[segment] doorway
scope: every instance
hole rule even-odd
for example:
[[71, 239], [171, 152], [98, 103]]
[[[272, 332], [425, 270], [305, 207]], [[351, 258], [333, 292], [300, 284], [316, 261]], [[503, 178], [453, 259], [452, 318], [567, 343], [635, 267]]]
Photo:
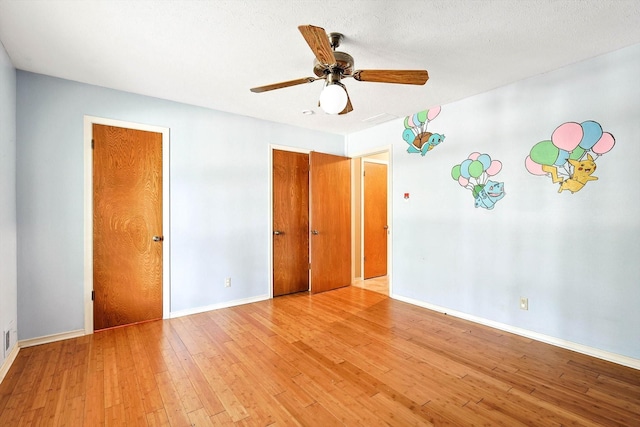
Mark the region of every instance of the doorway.
[[[391, 215], [391, 147], [381, 147], [381, 148], [353, 155], [354, 163], [353, 185], [354, 191], [354, 281], [353, 285], [388, 295], [392, 294], [391, 271], [391, 260], [392, 248], [390, 219]], [[367, 197], [367, 189], [372, 190]]]
[[[85, 116], [84, 121], [84, 184], [85, 201], [84, 206], [84, 234], [85, 238], [84, 275], [85, 335], [100, 329], [119, 325], [120, 321], [104, 323], [94, 322], [94, 269], [97, 276], [106, 271], [114, 270], [112, 266], [101, 267], [94, 262], [94, 255], [101, 252], [94, 241], [94, 221], [99, 222], [100, 211], [94, 209], [94, 152], [92, 142], [101, 126], [110, 127], [111, 131], [122, 129], [125, 134], [135, 135], [138, 131], [148, 134], [155, 134], [157, 145], [161, 145], [159, 152], [158, 166], [161, 171], [156, 196], [160, 201], [159, 205], [161, 221], [150, 228], [146, 223], [130, 213], [118, 213], [113, 215], [111, 223], [119, 233], [126, 233], [128, 237], [119, 236], [118, 241], [130, 240], [139, 252], [142, 247], [147, 247], [154, 251], [159, 259], [156, 263], [147, 265], [142, 269], [156, 270], [154, 274], [160, 282], [159, 298], [156, 294], [155, 310], [150, 318], [168, 318], [170, 311], [170, 268], [169, 255], [170, 251], [169, 218], [169, 129], [160, 127], [89, 116]], [[118, 314], [117, 318], [124, 319], [125, 324], [143, 321], [148, 317], [124, 316]], [[117, 291], [108, 292], [122, 294], [127, 298], [134, 293], [122, 288]], [[137, 298], [150, 299], [149, 289], [145, 289]], [[149, 161], [147, 153], [145, 153], [143, 163]], [[131, 282], [126, 278], [127, 287]], [[129, 220], [124, 219], [129, 215]]]

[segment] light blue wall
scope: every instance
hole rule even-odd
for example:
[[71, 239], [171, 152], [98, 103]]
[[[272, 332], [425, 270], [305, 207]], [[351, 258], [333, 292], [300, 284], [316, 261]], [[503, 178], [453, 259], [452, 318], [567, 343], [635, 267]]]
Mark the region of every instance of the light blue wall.
[[[463, 100], [443, 107], [439, 116], [428, 125], [431, 132], [445, 133], [446, 140], [424, 156], [406, 153], [407, 144], [402, 140], [403, 119], [348, 136], [349, 151], [354, 153], [393, 143], [392, 231], [393, 255], [393, 292], [398, 296], [640, 360], [640, 210], [638, 165], [640, 158], [640, 44]], [[523, 163], [533, 144], [549, 138], [556, 127], [565, 122], [595, 120], [616, 137], [616, 146], [597, 160], [597, 181], [590, 181], [581, 192], [557, 194], [558, 186], [548, 178], [529, 174]], [[451, 178], [451, 169], [477, 150], [503, 162], [503, 169], [495, 178], [505, 183], [506, 195], [491, 212], [474, 206], [472, 195]], [[529, 311], [519, 310], [519, 297], [529, 297]], [[437, 76], [432, 76], [428, 84], [437, 85]], [[402, 197], [405, 192], [411, 193], [408, 201]], [[431, 107], [425, 98], [425, 108]]]
[[[618, 354], [640, 359], [640, 344], [636, 329], [640, 322], [640, 203], [637, 199], [637, 161], [640, 157], [640, 84], [640, 46], [634, 46], [442, 107], [429, 129], [446, 134], [446, 141], [424, 157], [406, 153], [402, 119], [348, 136], [349, 152], [357, 153], [393, 143], [392, 229], [394, 294], [400, 296]], [[83, 115], [92, 115], [171, 128], [171, 309], [175, 312], [268, 294], [269, 278], [269, 143], [312, 148], [335, 154], [344, 153], [344, 138], [263, 121], [18, 71], [17, 76], [17, 120], [18, 316], [21, 340], [83, 328]], [[616, 147], [598, 160], [597, 181], [590, 182], [582, 192], [560, 194], [548, 179], [531, 175], [524, 168], [524, 159], [535, 142], [549, 138], [553, 130], [562, 122], [595, 120], [616, 137]], [[507, 195], [492, 212], [474, 208], [472, 196], [449, 177], [451, 169], [473, 151], [487, 152], [505, 165], [497, 178], [505, 183]], [[10, 62], [2, 60], [2, 88], [12, 87]], [[7, 221], [15, 239], [10, 206], [2, 204], [2, 231]], [[14, 148], [10, 131], [2, 129], [0, 143]], [[3, 301], [11, 301], [15, 286], [0, 289]], [[519, 296], [529, 297], [529, 311], [518, 309]], [[6, 262], [0, 278], [12, 279], [11, 262]], [[3, 92], [1, 107], [16, 115]], [[221, 285], [225, 277], [233, 277], [233, 287], [224, 289]], [[4, 171], [1, 197], [5, 197], [5, 174], [10, 182], [12, 174]], [[412, 194], [407, 202], [402, 197], [404, 191]], [[428, 84], [438, 84], [435, 75]]]
[[[171, 312], [190, 310], [269, 294], [270, 196], [270, 144], [307, 148], [321, 147], [323, 152], [345, 154], [344, 136], [311, 131], [206, 109], [107, 89], [25, 72], [17, 71], [17, 92], [17, 154], [18, 276], [19, 280], [18, 307], [21, 340], [83, 329], [83, 116], [88, 115], [170, 128], [171, 254]], [[224, 277], [232, 277], [232, 287], [224, 288]]]
[[[16, 72], [3, 46], [0, 43], [0, 334], [11, 329], [12, 337], [10, 352], [16, 342], [17, 312], [16, 243], [16, 132]], [[0, 367], [5, 359], [4, 337], [0, 336]]]

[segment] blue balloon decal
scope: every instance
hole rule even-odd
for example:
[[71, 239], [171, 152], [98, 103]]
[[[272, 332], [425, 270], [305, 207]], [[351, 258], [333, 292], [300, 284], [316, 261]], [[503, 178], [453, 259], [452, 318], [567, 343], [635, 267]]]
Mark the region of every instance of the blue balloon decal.
[[559, 166], [561, 166], [565, 164], [569, 158], [571, 154], [567, 151], [560, 149], [559, 148], [559, 152], [558, 157], [554, 163], [554, 165]]
[[414, 123], [416, 126], [420, 126], [422, 123], [419, 118], [418, 113], [415, 113], [412, 119]]
[[603, 134], [602, 128], [600, 124], [594, 121], [586, 121], [581, 124], [583, 131], [583, 136], [579, 144], [579, 146], [585, 150], [589, 150], [599, 141]]
[[480, 154], [482, 155], [478, 156], [477, 160], [481, 162], [485, 170], [489, 168], [491, 164], [491, 159], [489, 155], [487, 154]]
[[469, 179], [471, 176], [469, 172], [469, 166], [471, 165], [472, 161], [471, 159], [466, 159], [468, 160], [463, 161], [460, 166], [460, 174], [465, 178]]

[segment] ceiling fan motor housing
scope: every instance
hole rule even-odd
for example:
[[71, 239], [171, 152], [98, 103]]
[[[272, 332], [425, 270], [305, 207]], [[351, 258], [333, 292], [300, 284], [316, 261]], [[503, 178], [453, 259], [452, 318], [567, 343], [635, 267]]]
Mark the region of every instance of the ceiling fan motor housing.
[[323, 77], [328, 74], [331, 74], [337, 71], [342, 75], [350, 75], [353, 73], [354, 63], [353, 57], [347, 53], [335, 51], [334, 54], [336, 60], [336, 64], [332, 68], [330, 64], [329, 65], [320, 63], [317, 59], [314, 59], [314, 73], [319, 77]]

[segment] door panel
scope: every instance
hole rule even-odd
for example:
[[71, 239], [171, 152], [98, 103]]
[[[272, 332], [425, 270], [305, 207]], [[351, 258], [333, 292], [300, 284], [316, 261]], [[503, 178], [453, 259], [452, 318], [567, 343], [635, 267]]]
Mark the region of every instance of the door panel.
[[364, 268], [364, 279], [387, 275], [387, 164], [364, 162]]
[[344, 157], [312, 152], [310, 158], [311, 215], [310, 219], [311, 229], [310, 243], [311, 253], [311, 288], [312, 294], [350, 285], [351, 279], [351, 159]]
[[273, 149], [273, 297], [303, 291], [308, 291], [309, 287], [309, 155], [305, 153], [298, 153]]
[[162, 134], [158, 133], [93, 124], [93, 229], [94, 329], [98, 330], [137, 322], [162, 318], [162, 240], [154, 241], [154, 236], [162, 236]]

